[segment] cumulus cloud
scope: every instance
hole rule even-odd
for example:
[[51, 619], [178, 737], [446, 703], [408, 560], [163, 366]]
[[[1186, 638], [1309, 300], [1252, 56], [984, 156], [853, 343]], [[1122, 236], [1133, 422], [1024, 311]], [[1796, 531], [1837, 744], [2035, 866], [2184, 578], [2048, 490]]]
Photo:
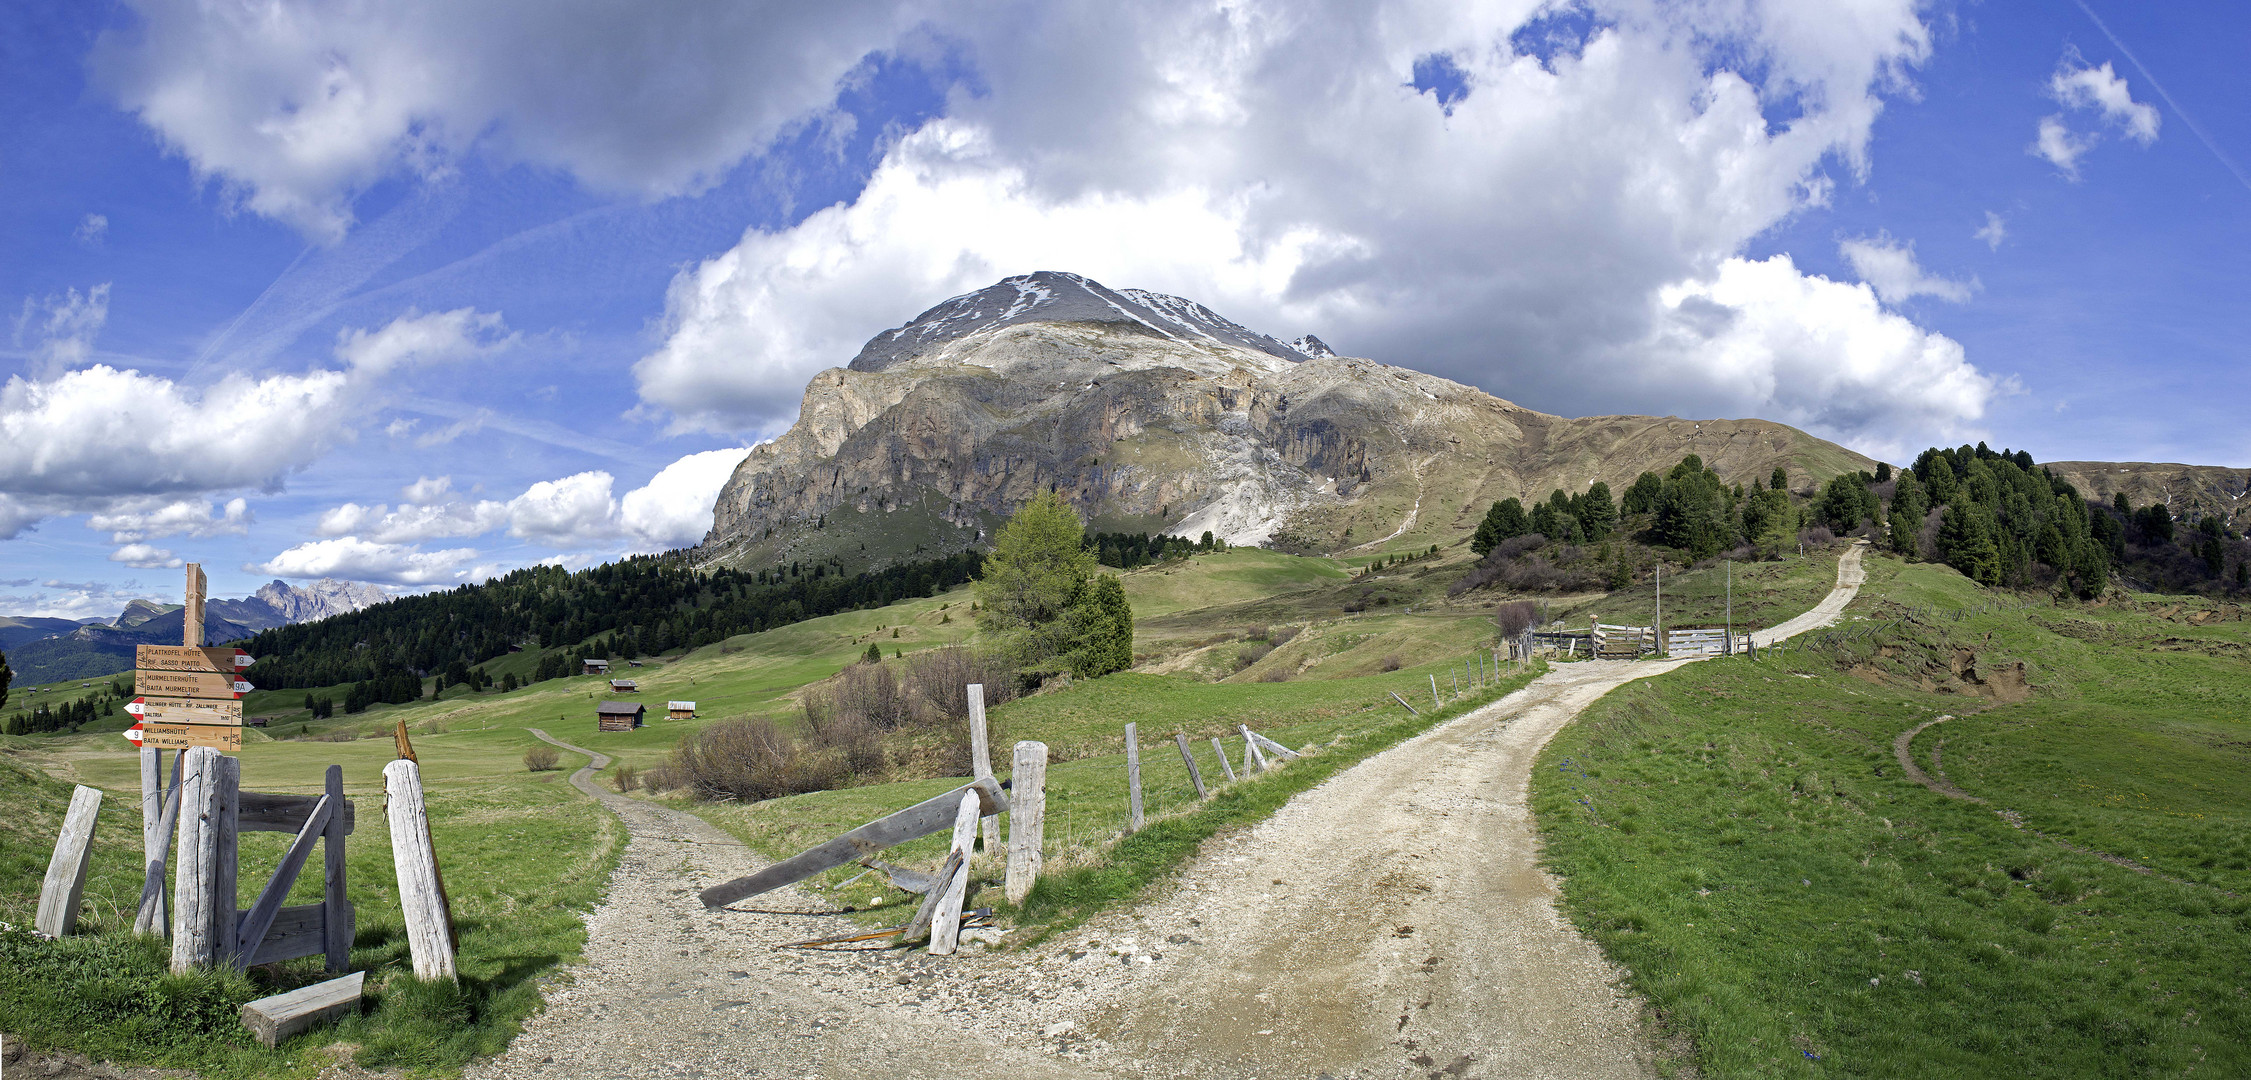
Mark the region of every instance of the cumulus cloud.
[[200, 538], [221, 535], [246, 535], [255, 518], [244, 498], [236, 497], [219, 506], [203, 499], [125, 499], [88, 514], [88, 528], [112, 532], [112, 542], [125, 543], [177, 535]]
[[106, 323], [110, 290], [109, 282], [90, 287], [84, 295], [70, 288], [64, 294], [35, 299], [27, 296], [14, 323], [14, 340], [17, 347], [28, 349], [36, 366], [42, 371], [56, 371], [83, 363], [91, 351], [93, 341]]
[[[1670, 322], [1660, 294], [1710, 294], [1751, 239], [1828, 198], [1832, 168], [1861, 172], [1873, 119], [1930, 45], [1913, 3], [1869, 3], [1838, 20], [1780, 4], [1667, 5], [1598, 3], [1591, 31], [1542, 22], [1539, 51], [1512, 46], [1526, 12], [1403, 3], [1215, 12], [1199, 5], [1083, 6], [960, 28], [990, 92], [957, 96], [948, 114], [893, 142], [859, 196], [780, 230], [748, 230], [734, 248], [681, 271], [669, 289], [661, 343], [634, 367], [644, 402], [670, 413], [679, 429], [767, 432], [790, 421], [809, 374], [847, 361], [867, 338], [944, 298], [1011, 274], [1051, 268], [1191, 297], [1283, 338], [1312, 330], [1371, 356], [1444, 374], [1553, 410], [1756, 413], [1781, 407], [1783, 393], [1721, 370], [1676, 370], [1682, 356], [1650, 349]], [[1943, 396], [1895, 402], [1897, 410], [1845, 421], [1950, 429], [1984, 405]], [[1443, 104], [1409, 85], [1417, 58], [1449, 56], [1462, 89]], [[1928, 276], [1908, 282], [1931, 294], [1960, 287]], [[1830, 437], [1863, 438], [1868, 429], [1827, 426]], [[1615, 372], [1615, 379], [1585, 379], [1590, 364]]]
[[443, 585], [482, 580], [490, 569], [474, 565], [479, 553], [471, 547], [426, 551], [411, 545], [372, 542], [352, 536], [308, 542], [287, 549], [267, 562], [244, 567], [255, 572], [286, 578], [309, 579], [332, 577], [346, 580], [415, 586]]
[[627, 493], [621, 500], [621, 525], [642, 543], [657, 548], [676, 548], [699, 543], [712, 526], [715, 502], [719, 492], [748, 452], [738, 447], [687, 455], [659, 472], [643, 487]]
[[[12, 376], [0, 390], [0, 488], [9, 502], [0, 508], [0, 535], [12, 535], [45, 516], [87, 512], [118, 518], [117, 530], [162, 535], [125, 520], [193, 494], [239, 488], [273, 489], [339, 441], [350, 437], [389, 391], [390, 377], [407, 366], [473, 358], [507, 346], [498, 317], [464, 310], [426, 315], [412, 311], [373, 334], [348, 330], [338, 341], [339, 368], [265, 375], [234, 372], [199, 388], [135, 370], [97, 364], [48, 376]], [[218, 531], [236, 532], [247, 518], [235, 510]], [[194, 518], [193, 499], [168, 512]], [[106, 299], [106, 289], [96, 289], [82, 305]]]
[[478, 536], [504, 526], [509, 520], [507, 503], [485, 500], [472, 503], [459, 501], [425, 505], [400, 505], [395, 511], [385, 504], [366, 506], [347, 502], [322, 514], [316, 525], [316, 533], [326, 536], [354, 535], [377, 543], [411, 543], [440, 538]]
[[143, 543], [131, 543], [118, 548], [109, 556], [109, 560], [137, 568], [149, 569], [168, 568], [178, 568], [184, 565], [182, 559], [175, 557], [171, 551]]
[[[2157, 139], [2162, 117], [2154, 106], [2133, 100], [2127, 82], [2113, 71], [2110, 61], [2093, 68], [2080, 63], [2076, 52], [2068, 52], [2052, 75], [2047, 88], [2051, 97], [2068, 108], [2094, 111], [2133, 140], [2147, 147]], [[2041, 118], [2029, 152], [2048, 161], [2068, 177], [2077, 179], [2079, 160], [2101, 140], [2098, 132], [2076, 132], [2066, 123], [2063, 113]]]
[[1848, 238], [1840, 243], [1840, 250], [1859, 278], [1871, 286], [1885, 302], [1895, 304], [1914, 297], [1926, 295], [1957, 302], [1966, 301], [1976, 289], [1976, 283], [1957, 281], [1929, 274], [1918, 264], [1912, 242], [1901, 243], [1884, 234], [1871, 238]]
[[925, 17], [924, 4], [886, 0], [847, 0], [818, 4], [711, 4], [641, 7], [582, 0], [526, 5], [482, 5], [423, 0], [377, 5], [217, 5], [188, 0], [132, 0], [138, 22], [103, 34], [92, 58], [96, 81], [242, 207], [292, 225], [317, 240], [335, 240], [352, 225], [351, 198], [380, 179], [393, 176], [443, 177], [466, 152], [570, 171], [597, 188], [657, 196], [699, 190], [732, 165], [833, 100], [838, 82], [870, 52], [890, 46]]

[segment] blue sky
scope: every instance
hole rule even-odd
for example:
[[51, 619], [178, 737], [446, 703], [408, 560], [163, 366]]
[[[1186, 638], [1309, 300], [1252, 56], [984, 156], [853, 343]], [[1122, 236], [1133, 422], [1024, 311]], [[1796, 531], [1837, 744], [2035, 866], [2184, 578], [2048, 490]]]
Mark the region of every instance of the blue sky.
[[398, 3], [385, 18], [330, 4], [229, 8], [149, 0], [127, 4], [12, 4], [0, 12], [0, 298], [11, 315], [0, 370], [0, 613], [86, 616], [176, 591], [177, 560], [201, 560], [226, 596], [276, 576], [437, 587], [548, 559], [572, 565], [693, 542], [739, 449], [788, 426], [806, 378], [926, 307], [1006, 275], [1053, 268], [1192, 297], [1257, 329], [1450, 376], [1551, 412], [1767, 416], [1896, 460], [1933, 441], [2020, 445], [2041, 458], [2251, 463], [2241, 415], [2251, 203], [2247, 9], [2231, 4], [1610, 2], [1558, 5], [1155, 3], [1140, 6], [866, 3], [784, 8]]

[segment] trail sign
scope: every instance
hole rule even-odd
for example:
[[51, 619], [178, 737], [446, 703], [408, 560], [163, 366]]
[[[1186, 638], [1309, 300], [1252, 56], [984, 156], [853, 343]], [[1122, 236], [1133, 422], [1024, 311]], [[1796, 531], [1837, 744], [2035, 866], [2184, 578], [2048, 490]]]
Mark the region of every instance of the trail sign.
[[122, 733], [123, 737], [137, 746], [143, 745], [144, 731], [143, 723], [137, 722]]
[[138, 645], [136, 649], [136, 668], [145, 671], [207, 672], [232, 675], [239, 669], [249, 667], [254, 662], [248, 653], [235, 648], [146, 645]]
[[216, 699], [237, 699], [253, 689], [252, 685], [229, 674], [203, 671], [181, 671], [161, 669], [145, 669], [136, 672], [135, 688], [145, 694], [172, 697], [186, 697]]
[[239, 700], [145, 696], [136, 698], [125, 709], [148, 723], [209, 724], [239, 725], [242, 721], [242, 706]]
[[199, 563], [186, 563], [185, 608], [183, 612], [183, 644], [190, 646], [203, 645], [205, 614], [205, 599], [207, 591], [207, 579]]
[[241, 730], [240, 726], [213, 724], [151, 724], [144, 722], [141, 744], [144, 748], [183, 750], [198, 747], [208, 747], [225, 752], [239, 752], [241, 748]]

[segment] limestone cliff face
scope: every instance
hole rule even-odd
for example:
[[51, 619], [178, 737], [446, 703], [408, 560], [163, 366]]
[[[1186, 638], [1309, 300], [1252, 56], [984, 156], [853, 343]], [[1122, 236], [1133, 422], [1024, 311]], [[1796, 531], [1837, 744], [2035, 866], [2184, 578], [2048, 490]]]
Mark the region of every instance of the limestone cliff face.
[[752, 450], [720, 495], [698, 561], [747, 566], [834, 559], [853, 569], [969, 547], [1040, 489], [1061, 490], [1096, 529], [1218, 535], [1232, 542], [1320, 552], [1383, 541], [1447, 543], [1470, 531], [1492, 499], [1582, 489], [1599, 478], [1620, 490], [1640, 473], [1697, 452], [1729, 478], [1747, 480], [1783, 463], [1800, 484], [1872, 462], [1784, 426], [1760, 421], [1688, 421], [1639, 417], [1563, 418], [1526, 409], [1460, 383], [1364, 359], [1335, 356], [1310, 336], [1286, 345], [1177, 298], [1105, 287], [1072, 275], [1047, 273], [1013, 279], [950, 301], [873, 340], [850, 367], [823, 371], [807, 386], [798, 423], [781, 438]]

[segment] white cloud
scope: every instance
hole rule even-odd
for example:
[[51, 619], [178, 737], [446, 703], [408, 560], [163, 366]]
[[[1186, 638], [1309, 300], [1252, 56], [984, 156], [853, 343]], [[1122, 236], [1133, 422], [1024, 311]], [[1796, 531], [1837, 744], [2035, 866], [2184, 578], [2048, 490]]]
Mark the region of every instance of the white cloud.
[[[1191, 297], [1287, 339], [1310, 329], [1371, 356], [1463, 379], [1552, 410], [1757, 413], [1777, 403], [1724, 370], [1655, 371], [1681, 357], [1636, 351], [1664, 328], [1657, 298], [1666, 289], [1717, 290], [1722, 266], [1762, 233], [1828, 198], [1832, 162], [1858, 172], [1881, 101], [1929, 51], [1928, 33], [1908, 1], [1861, 4], [1842, 17], [1771, 3], [1669, 5], [1626, 2], [1596, 5], [1598, 30], [1546, 57], [1515, 54], [1505, 43], [1530, 10], [1401, 3], [1275, 10], [1171, 4], [1063, 7], [961, 29], [990, 92], [955, 97], [949, 114], [895, 141], [859, 196], [778, 231], [749, 230], [733, 249], [680, 271], [669, 290], [661, 344], [634, 367], [645, 403], [672, 413], [676, 428], [767, 433], [791, 420], [807, 376], [848, 360], [867, 338], [948, 296], [1015, 274], [1050, 268]], [[1449, 54], [1472, 89], [1447, 112], [1402, 83], [1418, 55]], [[1885, 421], [1945, 430], [1972, 414], [1887, 415]], [[1616, 369], [1616, 379], [1583, 378], [1590, 362]], [[1868, 432], [1829, 426], [1822, 434], [1857, 439]], [[1956, 411], [1954, 397], [1924, 400], [1927, 407]]]
[[451, 476], [440, 476], [435, 478], [423, 477], [402, 489], [401, 496], [406, 502], [418, 504], [430, 504], [444, 499], [452, 490]]
[[385, 176], [443, 177], [466, 152], [570, 171], [593, 187], [658, 196], [700, 189], [738, 161], [832, 101], [839, 81], [870, 52], [891, 46], [924, 18], [923, 4], [859, 0], [814, 4], [619, 5], [592, 0], [490, 5], [418, 0], [376, 5], [230, 5], [181, 0], [133, 0], [137, 24], [104, 33], [92, 59], [96, 81], [239, 204], [325, 241], [340, 237], [352, 222], [351, 198]]
[[621, 523], [639, 542], [666, 550], [700, 543], [712, 526], [716, 497], [747, 454], [747, 449], [735, 448], [687, 455], [659, 472], [643, 487], [627, 493], [621, 500]]
[[371, 542], [352, 536], [308, 542], [292, 547], [264, 563], [244, 567], [253, 572], [287, 578], [307, 579], [331, 577], [347, 580], [414, 586], [442, 585], [481, 580], [486, 568], [473, 565], [479, 553], [470, 547], [429, 551], [406, 545]]
[[603, 471], [592, 471], [534, 484], [508, 504], [511, 536], [557, 546], [606, 542], [618, 537], [617, 502], [612, 496], [613, 475]]
[[2111, 63], [2107, 61], [2098, 67], [2087, 67], [2074, 64], [2074, 57], [2068, 55], [2050, 79], [2050, 95], [2065, 106], [2095, 110], [2124, 130], [2129, 137], [2146, 146], [2157, 140], [2162, 117], [2153, 105], [2134, 101], [2125, 80], [2114, 73]]
[[255, 518], [249, 510], [246, 499], [239, 497], [227, 501], [222, 508], [202, 499], [124, 499], [89, 514], [87, 527], [112, 532], [112, 542], [123, 543], [179, 535], [201, 538], [222, 535], [246, 535]]
[[183, 560], [174, 556], [171, 551], [154, 547], [144, 543], [132, 543], [120, 547], [109, 556], [109, 560], [142, 569], [178, 568], [183, 565]]
[[[2065, 55], [2048, 83], [2049, 95], [2067, 108], [2093, 110], [2124, 132], [2126, 136], [2148, 147], [2158, 138], [2162, 117], [2154, 105], [2133, 101], [2127, 82], [2115, 73], [2109, 61], [2097, 67], [2084, 66], [2074, 50]], [[2059, 114], [2041, 118], [2029, 152], [2050, 162], [2068, 177], [2077, 180], [2079, 159], [2100, 141], [2099, 134], [2074, 132]]]
[[2007, 232], [2005, 220], [1999, 215], [1991, 211], [1986, 211], [1984, 225], [1973, 233], [1974, 238], [1986, 243], [1990, 250], [1996, 250], [2006, 240]]
[[106, 216], [98, 213], [87, 213], [73, 232], [73, 239], [82, 245], [89, 247], [98, 247], [106, 237], [109, 222]]
[[[342, 370], [314, 368], [301, 374], [230, 373], [199, 388], [154, 375], [97, 364], [48, 376], [12, 376], [0, 389], [0, 488], [8, 502], [0, 508], [0, 536], [9, 536], [45, 517], [69, 513], [135, 516], [178, 501], [187, 508], [168, 512], [206, 523], [175, 529], [197, 535], [241, 531], [239, 512], [213, 527], [207, 511], [197, 519], [191, 494], [243, 488], [276, 489], [290, 473], [305, 468], [337, 442], [351, 438], [385, 397], [402, 365], [471, 359], [506, 345], [498, 317], [464, 310], [429, 315], [411, 312], [376, 333], [348, 331], [338, 339]], [[106, 305], [106, 288], [98, 288], [78, 305]], [[147, 531], [119, 516], [120, 525], [95, 527]]]
[[[1800, 273], [1786, 254], [1763, 260], [1727, 259], [1711, 281], [1686, 282], [1660, 292], [1653, 331], [1634, 351], [1659, 361], [1636, 377], [1659, 379], [1659, 389], [1692, 396], [1705, 392], [1689, 384], [1718, 377], [1735, 398], [1764, 402], [1763, 416], [1813, 430], [1861, 432], [1858, 448], [1878, 456], [1904, 454], [1933, 440], [1944, 443], [1972, 428], [1994, 396], [2017, 391], [2015, 384], [1986, 375], [1968, 363], [1961, 345], [1883, 308], [1872, 288]], [[1598, 379], [1610, 373], [1597, 369], [1584, 374]]]
[[1840, 250], [1859, 278], [1871, 286], [1885, 302], [1895, 304], [1917, 296], [1926, 295], [1957, 302], [1967, 301], [1977, 287], [1975, 282], [1961, 282], [1929, 274], [1918, 264], [1912, 242], [1901, 243], [1884, 234], [1871, 238], [1851, 238], [1840, 242]]
[[43, 371], [57, 371], [83, 363], [91, 351], [92, 343], [106, 322], [110, 289], [109, 282], [90, 287], [83, 296], [75, 289], [68, 289], [64, 294], [37, 299], [26, 297], [14, 325], [14, 342], [19, 347], [28, 348], [36, 365]]
[[439, 538], [479, 536], [509, 523], [508, 504], [487, 500], [472, 503], [456, 501], [429, 505], [402, 505], [393, 511], [386, 503], [369, 506], [348, 502], [323, 513], [316, 524], [316, 533], [325, 536], [355, 536], [381, 544], [414, 543]]

